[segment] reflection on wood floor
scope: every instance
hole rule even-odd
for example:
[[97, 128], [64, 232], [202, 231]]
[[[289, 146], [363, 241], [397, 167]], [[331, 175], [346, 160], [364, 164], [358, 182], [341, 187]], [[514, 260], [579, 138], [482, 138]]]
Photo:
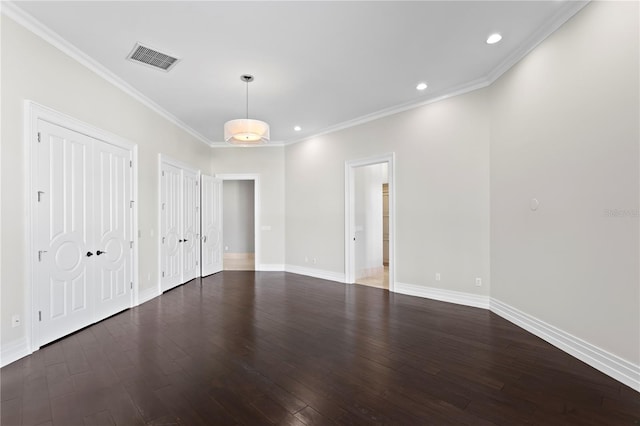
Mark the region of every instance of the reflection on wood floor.
[[384, 272], [374, 275], [361, 278], [356, 280], [356, 284], [360, 284], [383, 289], [389, 289], [389, 267], [384, 265]]
[[255, 271], [255, 257], [254, 253], [224, 253], [223, 260], [223, 270], [248, 271]]

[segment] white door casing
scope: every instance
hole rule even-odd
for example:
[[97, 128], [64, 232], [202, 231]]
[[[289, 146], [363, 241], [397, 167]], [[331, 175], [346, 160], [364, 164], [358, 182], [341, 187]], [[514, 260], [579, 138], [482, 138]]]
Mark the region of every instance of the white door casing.
[[182, 283], [182, 253], [180, 240], [182, 240], [182, 202], [181, 168], [163, 162], [161, 165], [161, 180], [160, 184], [161, 192], [160, 221], [161, 253], [161, 291], [166, 291]]
[[212, 274], [222, 271], [223, 267], [222, 204], [222, 188], [223, 180], [206, 175], [202, 175], [201, 180], [201, 220], [202, 224], [201, 228], [202, 238], [202, 277]]
[[352, 285], [355, 281], [355, 240], [356, 236], [355, 213], [355, 202], [354, 171], [356, 168], [375, 164], [388, 163], [389, 216], [389, 291], [395, 291], [395, 153], [390, 153], [379, 156], [355, 160], [349, 160], [345, 162], [345, 282]]

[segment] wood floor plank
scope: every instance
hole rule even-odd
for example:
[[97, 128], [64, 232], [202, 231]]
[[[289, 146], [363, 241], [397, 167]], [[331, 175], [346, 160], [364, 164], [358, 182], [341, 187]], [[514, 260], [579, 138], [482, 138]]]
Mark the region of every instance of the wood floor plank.
[[50, 424], [185, 425], [211, 424], [234, 425], [384, 424], [491, 425], [537, 424], [550, 425], [640, 425], [640, 394], [486, 310], [396, 294], [364, 286], [352, 286], [281, 272], [227, 271], [201, 279], [196, 279], [142, 305], [119, 314], [58, 341], [0, 370], [1, 416], [2, 426]]

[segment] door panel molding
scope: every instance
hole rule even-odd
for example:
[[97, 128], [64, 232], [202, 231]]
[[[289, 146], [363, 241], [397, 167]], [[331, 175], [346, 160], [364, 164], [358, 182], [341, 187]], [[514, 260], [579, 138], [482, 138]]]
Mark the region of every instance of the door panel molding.
[[158, 156], [158, 261], [158, 290], [160, 294], [190, 280], [201, 276], [200, 269], [200, 214], [201, 195], [200, 190], [200, 170], [193, 168], [160, 152]]
[[201, 178], [201, 276], [205, 277], [223, 270], [223, 252], [222, 248], [223, 242], [222, 215], [222, 179], [215, 178], [211, 176], [203, 174]]
[[[137, 167], [137, 145], [123, 138], [27, 99], [24, 104], [24, 141], [26, 165], [25, 179], [26, 183], [25, 208], [27, 212], [27, 226], [25, 232], [26, 285], [25, 304], [23, 308], [23, 325], [26, 331], [26, 345], [30, 354], [39, 348], [42, 338], [39, 328], [39, 314], [40, 308], [39, 293], [35, 285], [38, 275], [38, 250], [42, 242], [37, 240], [38, 234], [38, 198], [45, 195], [38, 192], [44, 190], [37, 188], [39, 163], [38, 154], [38, 132], [39, 122], [52, 124], [92, 139], [97, 143], [104, 144], [123, 149], [129, 152], [130, 184], [130, 199], [133, 203], [129, 208], [130, 219], [129, 238], [134, 242], [131, 254], [129, 286], [133, 286], [133, 291], [129, 291], [128, 308], [138, 302], [138, 248], [137, 239], [138, 209], [136, 201], [138, 196]], [[94, 309], [93, 315], [95, 320], [96, 314]], [[80, 298], [80, 292], [75, 295]]]

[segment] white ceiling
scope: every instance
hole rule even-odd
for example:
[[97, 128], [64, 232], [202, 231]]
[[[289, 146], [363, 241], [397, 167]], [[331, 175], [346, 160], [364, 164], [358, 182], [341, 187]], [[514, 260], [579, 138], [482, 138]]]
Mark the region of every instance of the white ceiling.
[[[383, 2], [379, 1], [297, 2], [132, 2], [56, 1], [15, 3], [18, 7], [90, 57], [212, 144], [223, 141], [223, 125], [226, 120], [245, 117], [245, 87], [239, 76], [244, 73], [254, 74], [256, 80], [250, 84], [250, 116], [271, 123], [271, 140], [287, 143], [441, 97], [489, 84], [583, 6], [584, 2], [555, 1], [469, 1]], [[125, 60], [137, 41], [182, 59], [168, 74]], [[485, 40], [492, 32], [500, 32], [504, 38], [497, 45], [486, 45]], [[428, 82], [429, 88], [421, 93], [414, 88], [421, 81]], [[300, 132], [292, 130], [297, 124], [304, 129]]]

